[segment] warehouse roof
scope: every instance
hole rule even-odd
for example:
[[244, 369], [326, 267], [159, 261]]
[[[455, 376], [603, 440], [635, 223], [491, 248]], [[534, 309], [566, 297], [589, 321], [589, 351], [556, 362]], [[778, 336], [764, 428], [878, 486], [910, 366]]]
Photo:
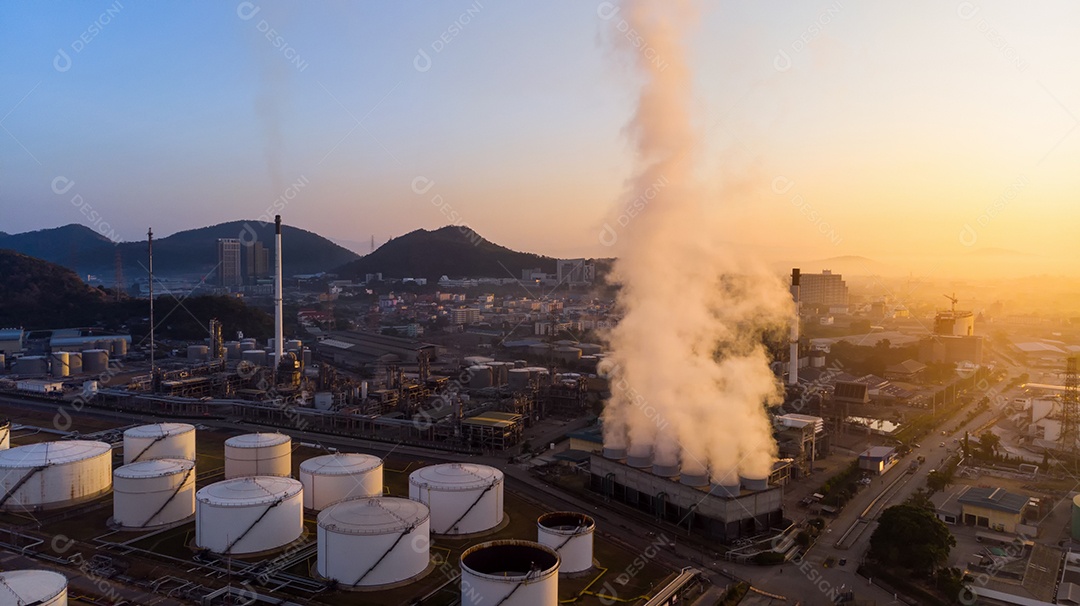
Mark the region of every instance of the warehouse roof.
[[976, 506], [1019, 515], [1028, 501], [1028, 497], [1023, 495], [1009, 492], [1001, 488], [987, 487], [972, 487], [958, 499], [961, 504]]

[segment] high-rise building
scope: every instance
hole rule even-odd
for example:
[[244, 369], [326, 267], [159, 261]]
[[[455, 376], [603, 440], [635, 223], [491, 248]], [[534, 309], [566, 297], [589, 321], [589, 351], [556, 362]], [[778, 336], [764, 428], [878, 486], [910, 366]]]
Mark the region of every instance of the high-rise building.
[[217, 272], [219, 285], [225, 287], [238, 286], [242, 284], [241, 265], [241, 243], [239, 239], [217, 239], [218, 263]]
[[559, 284], [581, 284], [594, 282], [595, 270], [594, 264], [581, 257], [580, 259], [561, 259], [557, 261], [557, 279]]
[[250, 284], [260, 279], [265, 279], [270, 277], [270, 250], [263, 245], [261, 241], [256, 241], [252, 243], [244, 245], [244, 259], [245, 273], [244, 277]]
[[800, 296], [802, 304], [809, 305], [848, 306], [848, 289], [840, 274], [834, 274], [829, 270], [825, 270], [820, 274], [814, 274], [802, 273], [800, 281]]

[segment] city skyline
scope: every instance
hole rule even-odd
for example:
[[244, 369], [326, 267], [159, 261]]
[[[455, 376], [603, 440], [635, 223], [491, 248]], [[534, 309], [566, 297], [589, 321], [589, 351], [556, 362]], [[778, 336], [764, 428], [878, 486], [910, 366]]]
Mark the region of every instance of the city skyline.
[[[281, 211], [292, 223], [363, 250], [372, 234], [381, 242], [417, 229], [464, 222], [491, 241], [562, 258], [610, 256], [605, 229], [632, 229], [637, 213], [648, 212], [649, 192], [625, 193], [632, 157], [624, 127], [635, 100], [633, 72], [612, 67], [611, 42], [633, 36], [621, 14], [609, 3], [491, 4], [480, 1], [428, 7], [290, 7], [270, 2], [154, 9], [115, 2], [71, 7], [13, 7], [20, 31], [5, 31], [3, 67], [10, 82], [1, 96], [4, 231], [14, 232], [106, 220], [120, 240], [137, 240], [149, 222], [163, 234]], [[731, 226], [730, 244], [772, 261], [857, 255], [924, 268], [952, 265], [958, 273], [989, 249], [1017, 251], [1007, 260], [1045, 274], [1070, 272], [1064, 261], [1078, 250], [1070, 229], [1080, 217], [1068, 202], [1080, 140], [1075, 130], [1080, 86], [1069, 68], [1080, 52], [1065, 25], [1078, 9], [1064, 3], [1032, 10], [993, 2], [907, 7], [901, 12], [822, 1], [789, 11], [704, 3], [688, 52], [702, 144], [692, 160], [716, 203]], [[656, 52], [640, 40], [641, 53]]]

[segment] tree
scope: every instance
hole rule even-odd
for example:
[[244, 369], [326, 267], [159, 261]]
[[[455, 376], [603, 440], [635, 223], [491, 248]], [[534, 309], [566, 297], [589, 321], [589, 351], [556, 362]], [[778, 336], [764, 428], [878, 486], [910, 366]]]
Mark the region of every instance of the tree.
[[980, 455], [986, 459], [990, 459], [994, 458], [997, 449], [1000, 444], [1000, 437], [990, 431], [987, 431], [979, 436], [979, 445]]
[[922, 575], [931, 573], [947, 561], [951, 549], [957, 543], [943, 522], [938, 519], [933, 511], [922, 505], [903, 504], [887, 508], [879, 518], [879, 524], [870, 539], [870, 556], [882, 564], [889, 566], [898, 566]]

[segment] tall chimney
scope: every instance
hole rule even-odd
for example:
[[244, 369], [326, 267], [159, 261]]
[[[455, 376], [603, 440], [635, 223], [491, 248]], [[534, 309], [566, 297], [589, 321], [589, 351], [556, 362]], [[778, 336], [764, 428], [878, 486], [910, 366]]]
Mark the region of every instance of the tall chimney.
[[792, 324], [790, 338], [789, 372], [788, 377], [788, 384], [793, 386], [798, 384], [798, 351], [800, 323], [800, 272], [799, 268], [793, 268], [791, 278], [791, 285], [790, 289], [795, 305], [795, 313]]
[[282, 253], [281, 220], [280, 215], [275, 215], [276, 242], [275, 265], [274, 301], [275, 309], [275, 355], [274, 360], [275, 376], [283, 358], [283, 313], [282, 290]]

